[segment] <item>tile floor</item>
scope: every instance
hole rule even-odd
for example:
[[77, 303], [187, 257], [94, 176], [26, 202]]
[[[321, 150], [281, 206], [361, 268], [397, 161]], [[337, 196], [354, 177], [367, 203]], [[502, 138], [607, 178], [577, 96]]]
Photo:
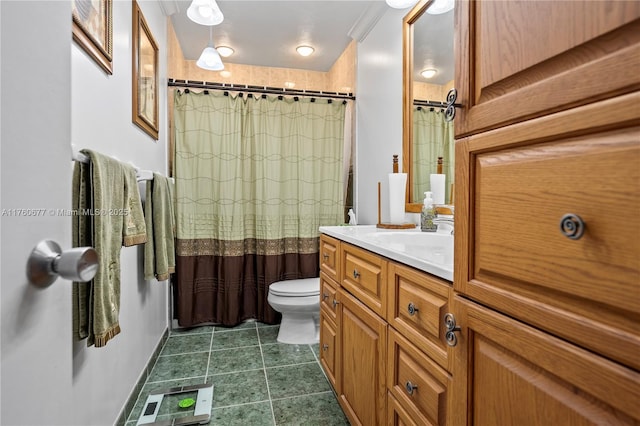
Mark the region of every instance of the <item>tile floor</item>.
[[[349, 425], [319, 364], [318, 345], [288, 345], [277, 343], [276, 339], [279, 327], [255, 322], [248, 322], [234, 328], [206, 326], [185, 330], [172, 330], [138, 397], [136, 404], [125, 426], [135, 426], [150, 391], [188, 385], [207, 383], [214, 383], [214, 398], [210, 425], [240, 425], [247, 426], [276, 425], [315, 425], [320, 426]], [[193, 410], [178, 408], [178, 401], [188, 396], [184, 394], [164, 400], [156, 421], [193, 415]]]

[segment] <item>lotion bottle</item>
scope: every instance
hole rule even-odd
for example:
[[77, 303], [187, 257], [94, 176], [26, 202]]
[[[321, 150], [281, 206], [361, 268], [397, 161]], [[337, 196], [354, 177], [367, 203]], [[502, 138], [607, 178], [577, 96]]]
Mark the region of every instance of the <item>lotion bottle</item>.
[[437, 228], [437, 225], [433, 223], [433, 220], [436, 216], [431, 191], [424, 192], [425, 197], [421, 213], [421, 231], [426, 232], [436, 232]]

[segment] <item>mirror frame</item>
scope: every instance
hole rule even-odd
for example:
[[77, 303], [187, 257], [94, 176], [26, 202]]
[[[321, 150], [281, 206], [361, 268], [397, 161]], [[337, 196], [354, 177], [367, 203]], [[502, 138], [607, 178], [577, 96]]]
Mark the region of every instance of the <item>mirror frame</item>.
[[403, 157], [402, 171], [407, 173], [407, 189], [405, 192], [405, 212], [421, 213], [422, 203], [413, 203], [411, 200], [413, 184], [413, 177], [412, 168], [413, 158], [411, 144], [413, 137], [413, 73], [414, 61], [413, 46], [414, 38], [413, 25], [424, 13], [434, 0], [420, 0], [408, 13], [403, 19], [403, 131]]

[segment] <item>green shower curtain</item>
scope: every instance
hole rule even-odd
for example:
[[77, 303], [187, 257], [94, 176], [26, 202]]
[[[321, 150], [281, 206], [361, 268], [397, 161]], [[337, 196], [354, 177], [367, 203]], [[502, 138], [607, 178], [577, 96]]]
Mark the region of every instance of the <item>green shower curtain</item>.
[[280, 317], [267, 303], [268, 285], [279, 280], [318, 276], [319, 226], [340, 224], [343, 220], [343, 155], [345, 106], [341, 101], [271, 96], [243, 97], [217, 91], [202, 92], [178, 91], [175, 95], [175, 173], [177, 206], [176, 281], [174, 287], [174, 308], [179, 324], [184, 326], [210, 322], [232, 326], [251, 317], [267, 323], [276, 323]]
[[443, 168], [442, 173], [446, 175], [445, 184], [445, 202], [449, 202], [451, 184], [454, 184], [454, 166], [455, 150], [453, 134], [453, 122], [444, 121], [444, 112], [438, 108], [420, 107], [414, 107], [413, 116], [413, 171], [413, 186], [414, 202], [422, 202], [424, 191], [430, 191], [430, 174], [437, 173], [437, 157], [443, 157]]

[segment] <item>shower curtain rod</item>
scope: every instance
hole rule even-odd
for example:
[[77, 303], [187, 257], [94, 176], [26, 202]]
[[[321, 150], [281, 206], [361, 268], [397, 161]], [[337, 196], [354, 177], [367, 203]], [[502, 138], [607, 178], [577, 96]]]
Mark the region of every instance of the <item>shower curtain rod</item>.
[[414, 98], [413, 105], [417, 106], [436, 107], [441, 108], [439, 107], [446, 108], [447, 104], [443, 102], [424, 100], [415, 99]]
[[302, 90], [288, 89], [264, 86], [242, 85], [238, 84], [224, 83], [208, 82], [188, 80], [168, 79], [168, 87], [174, 87], [197, 88], [204, 89], [221, 90], [256, 93], [285, 95], [321, 98], [327, 98], [351, 100], [355, 100], [353, 93], [333, 92], [324, 91]]

